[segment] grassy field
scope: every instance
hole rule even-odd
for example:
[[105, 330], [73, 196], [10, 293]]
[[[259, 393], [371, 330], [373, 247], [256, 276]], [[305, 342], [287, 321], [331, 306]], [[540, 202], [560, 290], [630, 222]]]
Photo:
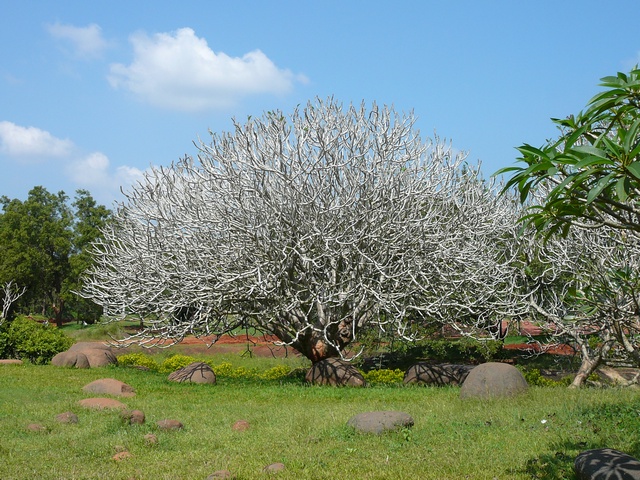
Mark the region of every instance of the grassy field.
[[[287, 467], [276, 478], [291, 479], [480, 479], [573, 478], [572, 461], [580, 451], [607, 446], [625, 451], [636, 457], [640, 455], [640, 391], [629, 389], [596, 389], [534, 388], [519, 398], [488, 401], [459, 400], [459, 388], [377, 387], [359, 389], [304, 386], [299, 380], [263, 381], [223, 378], [214, 386], [169, 383], [164, 374], [119, 367], [86, 370], [64, 369], [51, 366], [0, 366], [0, 479], [204, 479], [214, 471], [227, 469], [241, 479], [268, 478], [262, 467], [280, 461]], [[130, 408], [144, 410], [147, 420], [143, 426], [124, 425], [115, 411], [88, 411], [77, 405], [79, 400], [91, 396], [80, 389], [89, 382], [105, 377], [116, 378], [136, 388], [137, 396], [121, 400]], [[415, 427], [379, 436], [358, 434], [345, 425], [352, 415], [374, 410], [402, 410], [414, 417]], [[166, 418], [182, 421], [185, 429], [171, 432], [159, 431], [155, 422]], [[71, 410], [79, 416], [78, 424], [59, 424], [54, 415]], [[269, 368], [274, 360], [244, 358], [256, 368]], [[230, 427], [240, 418], [251, 423], [248, 431], [236, 432]], [[126, 448], [133, 456], [117, 463], [112, 457], [120, 448]], [[156, 433], [159, 443], [150, 447], [143, 440], [146, 433]], [[33, 422], [45, 425], [46, 432], [31, 432], [25, 427]], [[296, 366], [297, 359], [278, 359]]]

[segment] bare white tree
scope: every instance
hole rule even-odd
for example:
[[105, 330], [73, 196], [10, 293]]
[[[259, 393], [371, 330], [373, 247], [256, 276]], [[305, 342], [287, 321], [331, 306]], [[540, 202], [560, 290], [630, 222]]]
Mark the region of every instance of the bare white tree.
[[291, 345], [313, 361], [345, 353], [345, 349], [368, 325], [393, 330], [401, 337], [411, 338], [415, 324], [434, 321], [489, 327], [518, 308], [517, 288], [519, 272], [514, 263], [518, 211], [513, 201], [497, 195], [493, 184], [480, 179], [479, 166], [468, 166], [464, 154], [455, 155], [440, 139], [424, 142], [414, 128], [414, 115], [400, 115], [386, 107], [349, 106], [346, 110], [331, 98], [296, 109], [288, 119], [278, 111], [235, 125], [235, 132], [212, 135], [210, 144], [200, 142], [198, 158], [187, 157], [167, 168], [155, 168], [127, 197], [100, 242], [94, 245], [96, 263], [81, 293], [104, 307], [105, 314], [114, 320], [131, 314], [144, 318], [147, 329], [125, 341], [149, 345], [182, 339], [185, 334], [216, 337], [241, 325], [250, 325], [277, 336], [283, 344]]
[[574, 228], [564, 237], [553, 237], [542, 243], [539, 238], [529, 237], [530, 259], [528, 268], [531, 291], [529, 301], [534, 315], [547, 321], [548, 333], [557, 338], [558, 343], [569, 341], [575, 348], [581, 359], [581, 364], [572, 386], [581, 387], [592, 372], [605, 361], [622, 357], [640, 366], [640, 240], [632, 233], [614, 228], [601, 226], [597, 228]]
[[0, 319], [0, 326], [8, 318], [9, 312], [12, 304], [20, 298], [26, 291], [26, 287], [21, 288], [16, 285], [12, 280], [3, 284], [0, 288], [0, 298], [1, 302]]

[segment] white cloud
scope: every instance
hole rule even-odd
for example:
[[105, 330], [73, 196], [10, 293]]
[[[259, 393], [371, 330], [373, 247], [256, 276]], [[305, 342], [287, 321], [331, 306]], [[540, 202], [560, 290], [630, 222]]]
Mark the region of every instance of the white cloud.
[[121, 187], [126, 189], [143, 178], [143, 171], [135, 167], [123, 166], [117, 167], [114, 171], [111, 167], [110, 161], [107, 156], [100, 152], [94, 152], [83, 158], [70, 164], [68, 168], [68, 173], [73, 181], [80, 187], [92, 190], [98, 190], [104, 192], [117, 192]]
[[55, 137], [48, 132], [35, 127], [23, 127], [7, 121], [2, 121], [0, 124], [0, 152], [12, 157], [61, 157], [69, 154], [75, 145], [69, 139], [60, 139]]
[[56, 39], [68, 41], [73, 49], [73, 54], [81, 58], [93, 58], [100, 57], [109, 44], [103, 37], [101, 27], [95, 24], [91, 24], [85, 27], [78, 27], [57, 23], [52, 25], [47, 26], [49, 33]]
[[109, 80], [113, 87], [126, 89], [153, 105], [173, 110], [196, 111], [232, 106], [239, 98], [249, 95], [266, 93], [284, 94], [290, 91], [295, 81], [306, 82], [305, 77], [279, 68], [260, 50], [250, 52], [241, 57], [231, 57], [222, 52], [216, 53], [209, 47], [205, 39], [197, 37], [191, 28], [183, 28], [174, 32], [156, 34], [151, 37], [139, 33], [130, 38], [134, 51], [134, 61], [129, 65], [111, 64]]

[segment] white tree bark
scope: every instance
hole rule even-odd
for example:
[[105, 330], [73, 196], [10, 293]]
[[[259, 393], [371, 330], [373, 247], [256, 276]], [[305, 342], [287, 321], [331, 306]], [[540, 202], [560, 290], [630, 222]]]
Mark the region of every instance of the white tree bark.
[[1, 301], [0, 318], [0, 324], [1, 326], [8, 317], [10, 309], [12, 304], [20, 298], [26, 291], [26, 287], [20, 288], [11, 280], [0, 287], [0, 297]]
[[590, 374], [601, 364], [614, 357], [626, 358], [640, 365], [640, 347], [638, 337], [640, 330], [640, 241], [636, 236], [612, 227], [602, 226], [596, 229], [573, 228], [565, 238], [552, 238], [543, 243], [533, 237], [529, 237], [529, 272], [532, 312], [547, 322], [548, 333], [560, 343], [569, 341], [580, 355], [582, 364], [572, 386], [577, 387], [582, 386]]
[[463, 154], [454, 155], [439, 138], [425, 143], [414, 128], [413, 115], [400, 116], [387, 107], [343, 107], [331, 98], [295, 111], [288, 120], [279, 111], [236, 125], [234, 133], [212, 134], [210, 144], [200, 143], [198, 158], [186, 157], [170, 167], [153, 169], [121, 205], [102, 242], [95, 245], [96, 266], [85, 283], [83, 295], [102, 305], [111, 319], [133, 314], [144, 318], [147, 329], [129, 340], [148, 345], [167, 338], [177, 341], [188, 334], [216, 336], [246, 323], [273, 334], [314, 361], [333, 355], [342, 355], [361, 329], [371, 326], [394, 330], [399, 337], [412, 338], [415, 324], [435, 321], [488, 327], [523, 306], [517, 291], [521, 276], [515, 265], [518, 210], [513, 200], [498, 196], [492, 183], [480, 180], [478, 165], [468, 165]]

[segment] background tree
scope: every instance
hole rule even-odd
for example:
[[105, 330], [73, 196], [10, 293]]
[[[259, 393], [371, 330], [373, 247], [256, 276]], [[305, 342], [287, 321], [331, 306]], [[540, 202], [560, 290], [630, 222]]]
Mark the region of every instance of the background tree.
[[62, 192], [52, 194], [42, 187], [35, 187], [29, 193], [26, 201], [3, 199], [3, 213], [0, 219], [0, 244], [2, 249], [0, 257], [0, 270], [4, 281], [14, 280], [28, 289], [22, 298], [24, 302], [44, 315], [51, 308], [57, 308], [56, 321], [61, 322], [61, 294], [63, 282], [69, 271], [68, 258], [72, 249], [71, 237], [72, 214], [66, 203], [69, 198]]
[[73, 247], [69, 259], [69, 273], [63, 285], [62, 297], [66, 303], [68, 310], [74, 312], [76, 316], [90, 322], [97, 320], [101, 315], [102, 311], [101, 307], [77, 294], [82, 288], [82, 277], [92, 264], [92, 258], [89, 250], [91, 243], [101, 236], [100, 230], [109, 222], [112, 212], [103, 205], [98, 205], [91, 195], [87, 190], [77, 190], [72, 206], [74, 215], [73, 228]]
[[463, 155], [454, 156], [441, 141], [423, 142], [414, 128], [413, 115], [400, 116], [388, 107], [343, 106], [331, 99], [295, 110], [288, 120], [281, 112], [269, 112], [261, 118], [235, 124], [234, 133], [212, 134], [211, 144], [200, 143], [198, 159], [186, 157], [168, 168], [153, 168], [142, 183], [130, 193], [94, 250], [95, 263], [82, 294], [101, 305], [112, 320], [133, 314], [145, 319], [146, 329], [126, 341], [152, 345], [169, 338], [178, 341], [186, 334], [216, 337], [240, 325], [253, 326], [280, 339], [314, 361], [341, 354], [363, 328], [373, 326], [394, 331], [401, 337], [412, 337], [414, 324], [430, 322], [467, 322], [486, 327], [513, 310], [517, 272], [511, 261], [518, 212], [511, 200], [497, 196], [494, 186], [479, 180], [479, 167], [466, 164]]
[[99, 234], [98, 228], [103, 226], [109, 214], [105, 207], [97, 206], [87, 191], [79, 191], [72, 208], [68, 203], [69, 199], [62, 191], [54, 195], [38, 185], [30, 191], [25, 201], [1, 197], [2, 211], [0, 215], [0, 283], [12, 282], [26, 289], [22, 297], [14, 303], [14, 307], [27, 313], [36, 312], [55, 317], [57, 324], [61, 325], [66, 301], [73, 300], [70, 290], [78, 285], [78, 277], [87, 264], [87, 254], [83, 252], [85, 246]]
[[561, 131], [560, 137], [540, 148], [524, 145], [519, 148], [524, 166], [509, 167], [497, 173], [511, 173], [503, 192], [515, 187], [527, 209], [523, 219], [527, 227], [532, 227], [539, 234], [538, 238], [522, 237], [528, 245], [530, 301], [533, 314], [548, 321], [557, 335], [572, 339], [581, 355], [583, 361], [573, 385], [578, 387], [599, 364], [614, 355], [625, 356], [640, 365], [636, 338], [639, 326], [640, 303], [640, 224], [638, 215], [640, 210], [640, 72], [637, 68], [628, 73], [602, 79], [605, 90], [589, 100], [585, 111], [562, 120], [554, 119]]
[[6, 320], [10, 319], [11, 308], [15, 301], [16, 301], [26, 292], [26, 287], [19, 288], [13, 281], [9, 281], [0, 286], [0, 327]]
[[640, 241], [634, 236], [609, 227], [595, 229], [571, 229], [565, 237], [553, 237], [544, 242], [537, 241], [533, 236], [523, 240], [530, 242], [530, 263], [538, 267], [528, 269], [531, 312], [533, 317], [544, 321], [548, 333], [560, 343], [568, 343], [574, 346], [581, 360], [581, 364], [572, 386], [581, 387], [592, 372], [604, 362], [612, 360], [630, 361], [640, 366], [640, 345], [638, 341], [640, 331], [638, 301], [640, 297]]

